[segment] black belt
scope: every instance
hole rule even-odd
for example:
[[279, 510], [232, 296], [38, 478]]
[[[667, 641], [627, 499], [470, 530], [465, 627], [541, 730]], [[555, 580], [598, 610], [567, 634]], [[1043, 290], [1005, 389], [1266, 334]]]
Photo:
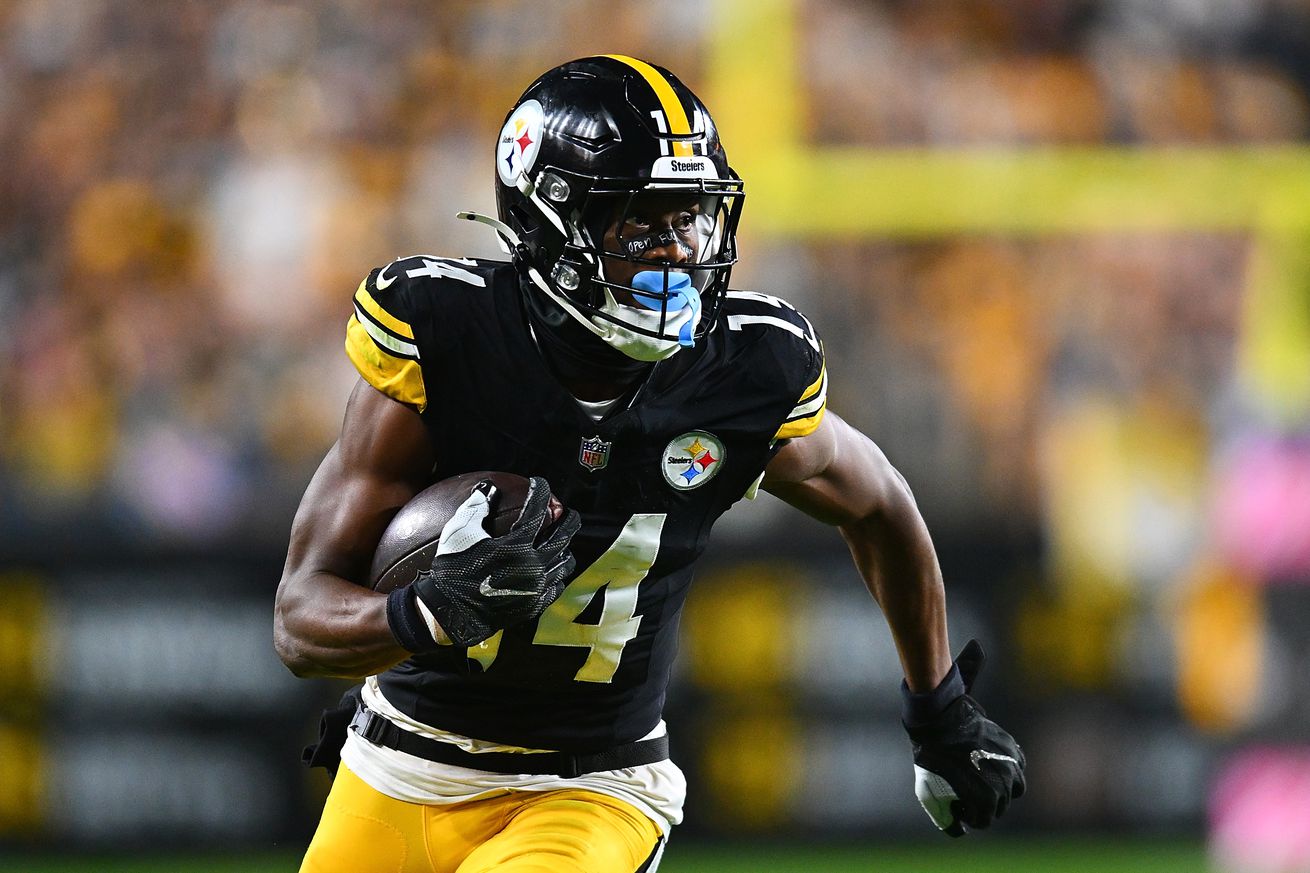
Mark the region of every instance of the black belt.
[[468, 752], [452, 744], [424, 737], [402, 729], [391, 721], [362, 705], [356, 711], [348, 728], [374, 745], [396, 750], [428, 760], [483, 771], [504, 774], [549, 775], [571, 778], [594, 772], [627, 768], [666, 760], [669, 756], [668, 737], [664, 736], [630, 743], [593, 753], [542, 752], [538, 753]]

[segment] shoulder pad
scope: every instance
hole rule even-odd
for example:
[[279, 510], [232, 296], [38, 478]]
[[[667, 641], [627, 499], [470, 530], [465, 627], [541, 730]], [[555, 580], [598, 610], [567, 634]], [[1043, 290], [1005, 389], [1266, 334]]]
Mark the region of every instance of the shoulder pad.
[[421, 355], [414, 331], [415, 314], [409, 279], [402, 265], [410, 259], [401, 259], [369, 273], [354, 292], [353, 313], [348, 323], [345, 344], [346, 353], [364, 380], [381, 392], [422, 412], [428, 406], [420, 362]]
[[427, 255], [417, 255], [398, 259], [370, 275], [370, 281], [378, 292], [384, 293], [394, 285], [408, 286], [429, 284], [432, 280], [446, 279], [453, 280], [475, 287], [488, 287], [486, 274], [490, 271], [474, 259], [462, 258], [444, 258]]
[[[432, 311], [435, 288], [445, 286], [445, 280], [480, 288], [486, 288], [489, 270], [471, 259], [452, 259], [421, 255], [398, 259], [369, 273], [355, 294], [355, 309], [361, 320], [371, 321], [381, 332], [389, 334], [396, 339], [413, 341], [413, 323]], [[417, 349], [392, 348], [397, 351], [417, 356]], [[378, 341], [388, 345], [384, 337]]]
[[802, 340], [816, 352], [821, 354], [820, 343], [817, 333], [806, 316], [782, 298], [773, 295], [748, 291], [728, 291], [724, 306], [725, 323], [728, 330], [740, 331], [751, 325], [763, 325], [780, 329]]
[[370, 273], [360, 284], [354, 295], [354, 313], [347, 327], [346, 351], [362, 377], [383, 393], [422, 412], [428, 403], [420, 363], [422, 355], [414, 324], [429, 322], [440, 300], [453, 298], [447, 292], [459, 287], [486, 288], [494, 266], [484, 266], [471, 259], [457, 259], [418, 255], [398, 259]]
[[826, 410], [827, 377], [825, 360], [821, 340], [808, 318], [784, 299], [772, 295], [747, 291], [728, 291], [723, 312], [725, 325], [729, 331], [763, 330], [765, 341], [771, 336], [778, 338], [769, 345], [776, 350], [784, 380], [795, 402], [773, 439], [787, 439], [804, 436], [817, 429]]

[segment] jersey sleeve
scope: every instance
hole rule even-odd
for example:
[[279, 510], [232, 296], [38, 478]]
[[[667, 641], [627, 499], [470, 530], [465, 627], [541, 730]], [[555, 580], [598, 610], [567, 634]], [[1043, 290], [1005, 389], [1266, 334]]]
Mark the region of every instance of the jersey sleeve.
[[809, 382], [799, 395], [797, 402], [775, 435], [775, 439], [789, 439], [807, 435], [818, 429], [826, 410], [827, 384], [826, 364], [821, 343], [815, 336], [813, 354], [808, 356], [806, 371]]
[[346, 353], [364, 380], [387, 396], [421, 412], [426, 409], [428, 402], [420, 361], [420, 352], [415, 337], [407, 294], [408, 286], [404, 272], [390, 276], [387, 269], [397, 269], [394, 264], [375, 270], [361, 282], [353, 298], [354, 309], [347, 326], [345, 344]]
[[828, 381], [823, 346], [821, 340], [809, 319], [785, 300], [767, 295], [754, 295], [771, 305], [773, 314], [762, 317], [784, 329], [771, 335], [777, 338], [776, 353], [794, 402], [774, 436], [774, 441], [802, 437], [814, 432], [820, 425], [826, 410]]
[[768, 420], [762, 423], [773, 442], [806, 436], [819, 428], [826, 410], [828, 384], [823, 345], [810, 320], [785, 299], [769, 294], [743, 290], [731, 290], [726, 294], [724, 321], [730, 336], [741, 336], [750, 356], [749, 368], [766, 375], [754, 379], [751, 391], [767, 386], [765, 393], [760, 395], [762, 412], [767, 410]]

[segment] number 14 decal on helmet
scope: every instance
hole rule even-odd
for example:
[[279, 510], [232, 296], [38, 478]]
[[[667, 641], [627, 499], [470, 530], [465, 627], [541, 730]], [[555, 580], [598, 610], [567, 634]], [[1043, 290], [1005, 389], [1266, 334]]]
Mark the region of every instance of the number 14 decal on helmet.
[[[642, 618], [636, 614], [639, 584], [646, 578], [658, 555], [661, 535], [666, 514], [633, 514], [609, 549], [569, 583], [562, 593], [539, 619], [533, 645], [582, 647], [589, 650], [585, 662], [573, 676], [577, 682], [611, 683], [618, 668], [625, 645], [637, 636]], [[484, 671], [490, 668], [498, 654], [503, 630], [477, 646], [468, 647], [468, 657], [480, 663]], [[581, 624], [576, 621], [603, 588], [603, 612], [597, 624]]]
[[[680, 156], [707, 155], [707, 146], [704, 134], [704, 124], [699, 106], [693, 110], [692, 122], [688, 130], [683, 133], [694, 135], [692, 139], [684, 141], [661, 140], [661, 151], [664, 156]], [[657, 129], [662, 135], [677, 131], [670, 131], [668, 120], [663, 109], [652, 110], [650, 114], [654, 121]]]

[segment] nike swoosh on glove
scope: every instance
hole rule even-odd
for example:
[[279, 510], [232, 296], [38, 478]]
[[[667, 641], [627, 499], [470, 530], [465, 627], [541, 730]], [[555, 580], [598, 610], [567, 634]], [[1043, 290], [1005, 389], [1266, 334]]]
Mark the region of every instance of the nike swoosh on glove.
[[[422, 571], [411, 585], [396, 589], [388, 597], [388, 619], [394, 635], [407, 650], [418, 653], [435, 650], [438, 627], [456, 646], [474, 646], [504, 628], [536, 619], [559, 596], [577, 565], [567, 546], [582, 524], [575, 510], [566, 510], [560, 521], [550, 528], [550, 485], [541, 477], [530, 477], [528, 492], [519, 516], [505, 535], [491, 537], [484, 527], [498, 490], [488, 481], [481, 481], [444, 527], [430, 569]], [[416, 629], [426, 627], [427, 635]]]
[[985, 828], [1005, 813], [1011, 801], [1024, 795], [1024, 753], [1012, 736], [990, 719], [970, 693], [986, 656], [977, 640], [970, 640], [956, 659], [949, 674], [935, 690], [924, 694], [913, 694], [902, 681], [903, 707], [902, 720], [913, 746], [917, 798], [937, 827], [952, 837], [963, 836], [967, 828]]

